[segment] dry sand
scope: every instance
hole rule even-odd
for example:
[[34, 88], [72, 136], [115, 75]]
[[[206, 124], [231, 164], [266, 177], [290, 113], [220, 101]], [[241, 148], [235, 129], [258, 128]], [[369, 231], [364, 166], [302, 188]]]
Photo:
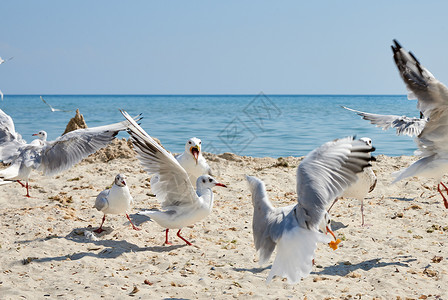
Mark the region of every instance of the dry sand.
[[[376, 188], [365, 201], [366, 222], [371, 226], [361, 227], [360, 204], [357, 200], [343, 199], [336, 204], [332, 211], [333, 227], [343, 242], [335, 252], [323, 243], [319, 245], [312, 274], [297, 284], [289, 285], [278, 277], [269, 285], [264, 283], [271, 265], [259, 266], [253, 243], [252, 230], [252, 204], [244, 174], [254, 175], [265, 181], [271, 201], [277, 206], [287, 205], [295, 202], [295, 171], [302, 158], [289, 157], [284, 159], [241, 157], [230, 153], [206, 156], [218, 180], [228, 185], [228, 189], [215, 188], [215, 204], [212, 214], [192, 227], [183, 229], [183, 236], [193, 242], [194, 246], [187, 246], [171, 232], [170, 239], [172, 246], [164, 246], [164, 229], [144, 216], [135, 215], [136, 211], [159, 206], [151, 193], [148, 174], [144, 172], [124, 141], [122, 141], [55, 177], [43, 177], [36, 172], [32, 173], [30, 194], [34, 197], [30, 199], [24, 198], [25, 189], [16, 184], [0, 186], [1, 221], [0, 240], [0, 299], [124, 299], [132, 297], [142, 299], [185, 298], [198, 299], [224, 299], [242, 297], [252, 299], [407, 299], [448, 299], [448, 248], [448, 211], [443, 205], [432, 180], [412, 178], [391, 186], [391, 173], [410, 164], [416, 157], [388, 157], [380, 155], [373, 167], [379, 179]], [[134, 231], [124, 215], [113, 215], [106, 218], [104, 233], [92, 237], [89, 233], [100, 225], [102, 214], [92, 208], [96, 195], [111, 184], [116, 173], [126, 173], [135, 204], [130, 216], [142, 230]]]

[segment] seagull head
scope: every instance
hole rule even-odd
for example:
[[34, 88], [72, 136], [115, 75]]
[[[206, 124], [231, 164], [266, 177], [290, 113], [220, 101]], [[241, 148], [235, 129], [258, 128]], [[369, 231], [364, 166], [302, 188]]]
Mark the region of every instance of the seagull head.
[[325, 212], [324, 217], [319, 225], [319, 229], [324, 233], [326, 234], [330, 232], [332, 232], [331, 224], [331, 220], [329, 215], [328, 212]]
[[372, 146], [372, 140], [370, 138], [366, 137], [363, 137], [358, 140], [365, 142], [368, 146]]
[[121, 174], [117, 174], [119, 175], [116, 175], [114, 182], [116, 186], [122, 187], [126, 186], [126, 176]]
[[35, 134], [32, 134], [32, 136], [37, 136], [38, 138], [39, 139], [43, 141], [46, 141], [47, 137], [47, 133], [46, 132], [42, 130]]
[[195, 137], [194, 137], [190, 139], [189, 139], [186, 144], [185, 147], [185, 152], [191, 154], [195, 160], [197, 165], [198, 161], [198, 159], [201, 152], [201, 140]]
[[208, 175], [201, 175], [197, 180], [197, 184], [196, 182], [197, 187], [206, 188], [211, 188], [216, 186], [227, 187], [227, 186], [223, 184], [216, 181], [212, 176]]

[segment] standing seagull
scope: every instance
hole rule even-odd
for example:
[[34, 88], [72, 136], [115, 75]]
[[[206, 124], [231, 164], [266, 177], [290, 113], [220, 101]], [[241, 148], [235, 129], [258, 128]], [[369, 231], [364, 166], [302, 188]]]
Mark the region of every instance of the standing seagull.
[[326, 208], [330, 201], [341, 195], [345, 189], [357, 180], [357, 174], [370, 165], [371, 157], [370, 153], [374, 148], [361, 141], [350, 138], [345, 138], [326, 143], [313, 151], [301, 162], [297, 170], [297, 184], [298, 204], [280, 208], [273, 207], [267, 196], [264, 182], [254, 177], [247, 176], [252, 196], [252, 201], [254, 206], [253, 225], [253, 233], [256, 250], [260, 252], [260, 264], [266, 263], [277, 245], [277, 254], [267, 279], [268, 284], [275, 276], [287, 277], [289, 283], [295, 283], [310, 274], [315, 251], [317, 247], [317, 242], [328, 242], [329, 238], [324, 234], [317, 231], [326, 213]]
[[146, 215], [150, 217], [160, 225], [166, 229], [165, 237], [165, 244], [171, 244], [168, 240], [168, 235], [169, 229], [179, 229], [176, 235], [189, 245], [192, 244], [181, 236], [180, 232], [183, 227], [191, 225], [206, 217], [211, 213], [213, 206], [213, 193], [211, 188], [217, 186], [227, 187], [223, 184], [219, 183], [212, 177], [208, 175], [200, 176], [197, 181], [197, 189], [196, 192], [190, 181], [186, 171], [173, 156], [156, 142], [131, 118], [127, 112], [122, 111], [123, 115], [131, 124], [128, 131], [131, 136], [131, 140], [137, 153], [137, 157], [144, 168], [149, 174], [158, 175], [158, 180], [155, 184], [151, 185], [151, 189], [161, 203], [163, 211], [156, 210], [139, 212], [139, 214]]
[[94, 207], [99, 211], [104, 213], [100, 227], [93, 232], [100, 233], [104, 231], [102, 228], [107, 214], [120, 214], [124, 213], [130, 222], [134, 230], [140, 230], [132, 222], [128, 214], [131, 208], [131, 204], [133, 204], [133, 199], [131, 195], [128, 187], [126, 183], [126, 178], [124, 175], [118, 174], [115, 178], [113, 186], [109, 189], [104, 190], [97, 196]]
[[[27, 189], [26, 197], [30, 197], [28, 186], [28, 180], [33, 169], [40, 171], [47, 176], [51, 176], [68, 169], [79, 162], [86, 157], [109, 144], [119, 132], [127, 129], [129, 122], [125, 121], [109, 125], [76, 130], [65, 134], [52, 141], [47, 141], [47, 134], [44, 130], [32, 135], [38, 137], [29, 144], [16, 132], [11, 118], [2, 111], [0, 112], [0, 142], [3, 138], [6, 142], [0, 144], [0, 161], [12, 164], [7, 168], [0, 171], [0, 184], [10, 181], [15, 181], [19, 183]], [[22, 184], [19, 180], [26, 180], [26, 185]]]
[[50, 110], [53, 112], [58, 111], [67, 112], [71, 112], [74, 110], [65, 110], [53, 108], [50, 104], [45, 101], [41, 95], [40, 98], [48, 107], [49, 105]]
[[[362, 173], [357, 174], [359, 180], [346, 189], [342, 195], [342, 197], [347, 198], [353, 198], [358, 199], [361, 203], [361, 208], [362, 222], [361, 226], [365, 226], [364, 219], [364, 210], [363, 201], [365, 196], [369, 193], [373, 191], [376, 185], [377, 181], [377, 177], [373, 171], [372, 167], [365, 167]], [[370, 138], [364, 137], [358, 140], [365, 142], [367, 145], [372, 146], [372, 142]], [[336, 198], [328, 210], [329, 211], [338, 200], [340, 198]]]

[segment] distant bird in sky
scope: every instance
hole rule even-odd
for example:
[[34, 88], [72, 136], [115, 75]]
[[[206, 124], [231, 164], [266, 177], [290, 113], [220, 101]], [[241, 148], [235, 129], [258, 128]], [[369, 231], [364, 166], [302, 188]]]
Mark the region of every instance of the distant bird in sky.
[[[260, 179], [250, 176], [246, 176], [252, 195], [252, 202], [254, 207], [253, 220], [253, 232], [255, 247], [260, 256], [260, 264], [266, 263], [276, 247], [277, 253], [267, 280], [268, 283], [276, 276], [286, 277], [289, 283], [295, 283], [310, 274], [318, 241], [327, 243], [331, 240], [324, 234], [332, 229], [324, 224], [329, 224], [329, 217], [326, 213], [326, 208], [329, 203], [344, 192], [347, 188], [357, 180], [357, 174], [363, 171], [363, 169], [370, 166], [371, 154], [374, 148], [362, 141], [350, 137], [328, 142], [309, 153], [297, 168], [297, 204], [278, 208], [274, 207], [268, 198], [265, 185]], [[330, 247], [336, 250], [339, 240], [330, 243]], [[323, 233], [318, 232], [319, 227]]]
[[[59, 137], [53, 141], [47, 141], [47, 134], [44, 130], [32, 135], [38, 138], [27, 144], [15, 130], [14, 124], [11, 117], [5, 113], [0, 108], [0, 160], [11, 165], [5, 169], [0, 170], [0, 185], [12, 182], [18, 182], [27, 189], [26, 197], [30, 197], [28, 185], [28, 180], [32, 170], [42, 171], [44, 175], [51, 176], [70, 168], [77, 163], [89, 155], [106, 146], [115, 138], [119, 131], [126, 130], [129, 123], [125, 121], [113, 124], [102, 126], [75, 130], [67, 133]], [[21, 180], [26, 180], [26, 184], [21, 183]]]
[[50, 108], [52, 112], [58, 111], [65, 112], [71, 112], [74, 110], [66, 110], [54, 108], [48, 103], [44, 100], [42, 96], [40, 96], [40, 99]]
[[12, 59], [14, 58], [12, 57], [11, 57], [5, 60], [0, 57], [0, 65]]
[[151, 185], [151, 189], [161, 203], [162, 210], [151, 210], [138, 212], [140, 214], [147, 215], [161, 226], [166, 228], [165, 235], [165, 244], [171, 244], [168, 240], [168, 235], [169, 229], [178, 229], [177, 236], [184, 241], [188, 246], [192, 244], [180, 235], [181, 228], [191, 225], [206, 217], [211, 213], [213, 206], [213, 195], [212, 188], [216, 186], [227, 187], [223, 184], [218, 182], [212, 177], [208, 175], [202, 175], [197, 180], [197, 189], [195, 190], [186, 171], [173, 156], [156, 142], [124, 111], [122, 111], [125, 118], [131, 123], [128, 132], [131, 136], [130, 138], [137, 153], [137, 157], [145, 170], [150, 174], [154, 175], [158, 175], [158, 181]]
[[128, 214], [131, 208], [131, 204], [133, 204], [133, 200], [126, 182], [126, 178], [123, 174], [119, 174], [115, 177], [113, 186], [109, 189], [104, 190], [97, 196], [94, 207], [99, 211], [104, 213], [100, 227], [93, 232], [100, 233], [104, 231], [102, 228], [107, 214], [125, 214], [132, 226], [133, 230], [140, 230], [132, 222]]

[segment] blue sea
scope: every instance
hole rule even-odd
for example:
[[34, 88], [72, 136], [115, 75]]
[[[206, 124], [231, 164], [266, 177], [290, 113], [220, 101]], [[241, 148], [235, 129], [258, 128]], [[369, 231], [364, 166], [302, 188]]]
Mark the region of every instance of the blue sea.
[[[159, 138], [165, 147], [172, 152], [182, 152], [187, 139], [195, 136], [202, 139], [203, 151], [215, 153], [231, 152], [241, 155], [264, 157], [302, 156], [327, 141], [351, 135], [371, 137], [377, 153], [391, 156], [412, 155], [416, 148], [412, 138], [405, 136], [395, 136], [395, 130], [384, 131], [372, 125], [352, 112], [342, 109], [341, 105], [371, 113], [417, 116], [416, 101], [407, 100], [406, 95], [265, 95], [261, 93], [257, 95], [47, 95], [42, 95], [46, 101], [56, 108], [74, 111], [70, 112], [53, 112], [40, 100], [39, 95], [5, 95], [4, 101], [0, 103], [0, 108], [13, 118], [18, 132], [28, 141], [32, 140], [32, 134], [40, 130], [46, 130], [51, 141], [63, 133], [66, 125], [75, 114], [75, 109], [79, 109], [89, 127], [104, 125], [125, 120], [118, 109], [124, 109], [132, 115], [142, 114], [144, 118], [140, 125], [152, 136]], [[127, 133], [123, 132], [118, 137], [127, 137]]]

